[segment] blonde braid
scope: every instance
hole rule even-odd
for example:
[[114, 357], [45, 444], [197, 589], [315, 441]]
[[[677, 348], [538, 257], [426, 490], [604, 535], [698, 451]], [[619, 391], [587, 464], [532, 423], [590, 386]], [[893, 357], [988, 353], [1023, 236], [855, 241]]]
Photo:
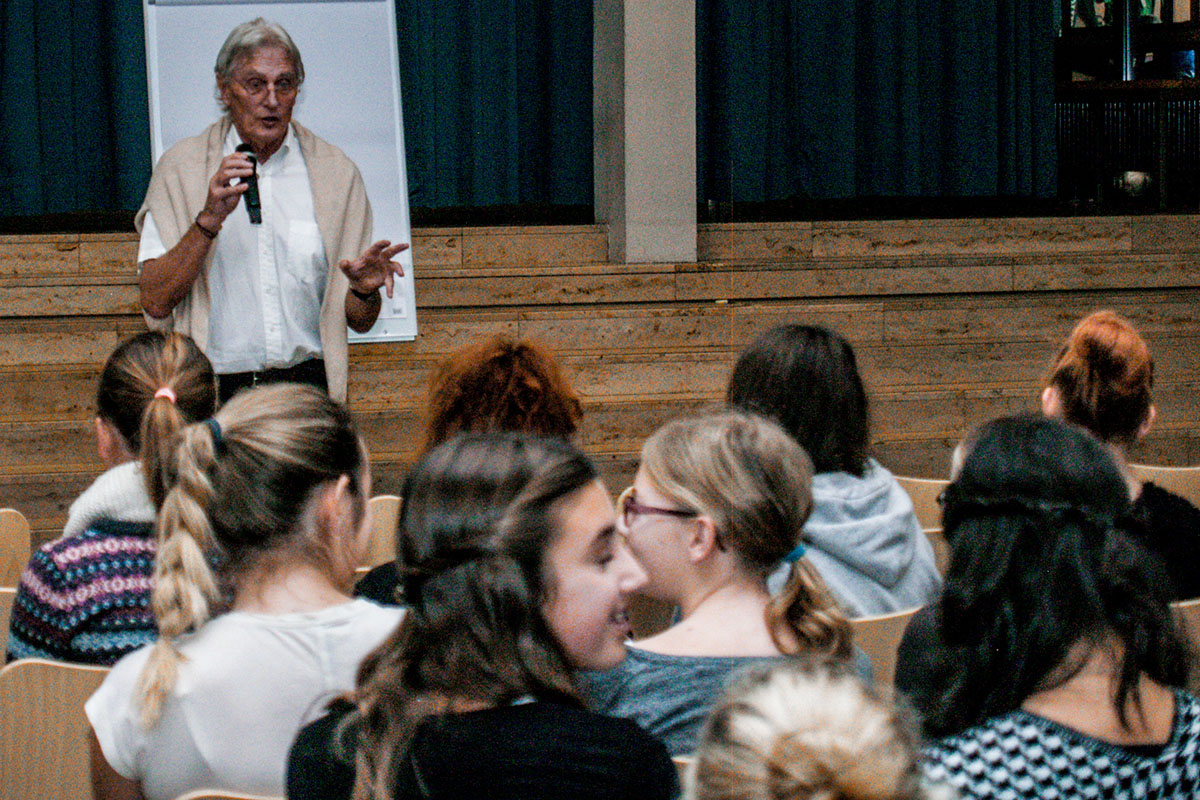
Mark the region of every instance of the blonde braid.
[[211, 475], [216, 458], [212, 433], [205, 424], [186, 427], [176, 454], [176, 482], [166, 495], [156, 526], [158, 545], [152, 603], [159, 635], [140, 676], [138, 686], [143, 723], [149, 728], [158, 721], [166, 697], [174, 687], [181, 658], [176, 641], [181, 635], [197, 629], [211, 617], [211, 606], [218, 598], [217, 582], [205, 554], [213, 548], [213, 533], [207, 510], [213, 499]]
[[765, 611], [766, 622], [772, 639], [781, 652], [789, 652], [792, 648], [783, 646], [781, 631], [789, 631], [795, 636], [801, 652], [809, 650], [844, 658], [851, 655], [852, 629], [845, 615], [836, 603], [820, 575], [806, 559], [802, 558], [793, 563], [786, 582], [780, 593], [772, 598]]

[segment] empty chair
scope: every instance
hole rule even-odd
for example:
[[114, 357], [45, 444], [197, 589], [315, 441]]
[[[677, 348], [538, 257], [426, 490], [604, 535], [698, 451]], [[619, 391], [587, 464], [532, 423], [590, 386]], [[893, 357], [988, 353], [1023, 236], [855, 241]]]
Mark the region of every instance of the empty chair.
[[892, 686], [894, 679], [897, 650], [907, 624], [919, 608], [912, 609], [876, 616], [855, 618], [850, 620], [854, 633], [854, 643], [866, 653], [870, 659], [875, 684], [883, 686]]
[[16, 593], [16, 589], [12, 587], [0, 587], [0, 654], [6, 653], [10, 617]]
[[85, 701], [108, 673], [108, 668], [31, 659], [14, 662], [0, 670], [0, 785], [7, 800], [88, 800], [92, 797], [89, 766], [89, 728], [83, 709]]
[[395, 495], [378, 495], [370, 499], [370, 508], [373, 522], [371, 535], [364, 558], [364, 567], [372, 568], [395, 560], [395, 547], [397, 524], [400, 502], [400, 498]]
[[15, 587], [22, 571], [29, 559], [31, 542], [30, 537], [30, 526], [23, 514], [12, 508], [0, 509], [0, 587]]
[[1182, 626], [1193, 651], [1188, 681], [1188, 689], [1194, 694], [1200, 693], [1200, 598], [1171, 603], [1171, 609]]
[[1200, 466], [1177, 467], [1145, 465], [1132, 463], [1128, 466], [1135, 477], [1144, 482], [1150, 482], [1189, 501], [1192, 505], [1200, 507]]
[[941, 509], [938, 503], [938, 497], [948, 484], [949, 480], [897, 476], [896, 480], [907, 493], [912, 501], [915, 513], [923, 529], [928, 530], [942, 527]]

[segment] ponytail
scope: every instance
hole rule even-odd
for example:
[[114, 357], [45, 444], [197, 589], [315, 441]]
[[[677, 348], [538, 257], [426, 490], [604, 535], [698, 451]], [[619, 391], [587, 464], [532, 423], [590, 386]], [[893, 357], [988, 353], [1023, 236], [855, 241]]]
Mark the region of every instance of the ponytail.
[[217, 582], [205, 554], [213, 549], [213, 536], [208, 511], [213, 495], [211, 475], [215, 465], [216, 448], [210, 427], [202, 424], [187, 428], [176, 454], [177, 476], [174, 486], [167, 493], [159, 514], [156, 529], [158, 544], [151, 601], [160, 637], [153, 646], [139, 682], [143, 723], [150, 728], [159, 718], [164, 700], [175, 684], [180, 656], [176, 643], [178, 637], [197, 629], [211, 617], [212, 607], [218, 600]]
[[[815, 652], [848, 659], [851, 654], [852, 629], [846, 617], [834, 601], [823, 580], [807, 560], [802, 558], [793, 562], [782, 590], [768, 604], [764, 615], [773, 642], [781, 652]], [[785, 631], [796, 639], [797, 647], [787, 646]]]

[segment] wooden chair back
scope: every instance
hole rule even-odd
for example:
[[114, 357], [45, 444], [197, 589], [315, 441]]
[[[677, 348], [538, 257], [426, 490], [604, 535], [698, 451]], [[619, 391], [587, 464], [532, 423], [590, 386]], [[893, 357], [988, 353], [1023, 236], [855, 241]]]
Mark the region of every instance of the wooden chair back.
[[9, 629], [11, 614], [15, 599], [16, 589], [13, 587], [0, 587], [0, 660], [4, 659], [4, 655], [7, 651], [7, 640]]
[[92, 796], [90, 774], [89, 724], [84, 713], [83, 704], [99, 686], [108, 672], [107, 668], [31, 659], [13, 662], [0, 670], [0, 785], [6, 800], [89, 800]]
[[894, 682], [896, 659], [899, 644], [905, 629], [913, 616], [920, 608], [914, 608], [877, 616], [855, 618], [850, 620], [854, 633], [854, 642], [870, 657], [875, 684], [882, 686], [891, 686]]
[[947, 569], [950, 557], [950, 548], [944, 534], [943, 528], [938, 528], [924, 529], [924, 534], [930, 543], [934, 553], [935, 563], [940, 574], [944, 576]]
[[1195, 506], [1200, 507], [1200, 466], [1177, 467], [1157, 466], [1138, 464], [1129, 464], [1130, 469], [1134, 476], [1143, 481], [1150, 481], [1164, 489], [1183, 497]]
[[897, 481], [908, 494], [912, 501], [917, 518], [923, 529], [942, 528], [941, 509], [936, 499], [949, 483], [948, 480], [896, 476]]
[[15, 587], [29, 559], [31, 545], [30, 526], [23, 514], [12, 508], [0, 509], [0, 587]]
[[1171, 607], [1185, 634], [1192, 651], [1192, 661], [1187, 688], [1194, 694], [1200, 693], [1200, 598], [1172, 603]]
[[400, 498], [395, 495], [379, 495], [371, 498], [369, 502], [373, 520], [372, 529], [363, 567], [371, 568], [395, 560], [395, 541], [400, 502]]
[[679, 755], [671, 757], [676, 769], [680, 787], [685, 790], [682, 796], [690, 796], [686, 787], [690, 776], [690, 772], [695, 762], [695, 756], [689, 755]]

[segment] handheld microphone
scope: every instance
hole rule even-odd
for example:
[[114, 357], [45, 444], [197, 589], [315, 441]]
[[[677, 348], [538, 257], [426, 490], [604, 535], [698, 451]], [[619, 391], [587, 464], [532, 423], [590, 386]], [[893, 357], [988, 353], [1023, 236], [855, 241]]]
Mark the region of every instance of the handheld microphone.
[[253, 151], [253, 146], [247, 143], [237, 145], [236, 151], [248, 154], [254, 172], [242, 180], [247, 184], [247, 190], [244, 194], [244, 200], [251, 224], [262, 224], [261, 202], [258, 188], [257, 173], [257, 159]]

